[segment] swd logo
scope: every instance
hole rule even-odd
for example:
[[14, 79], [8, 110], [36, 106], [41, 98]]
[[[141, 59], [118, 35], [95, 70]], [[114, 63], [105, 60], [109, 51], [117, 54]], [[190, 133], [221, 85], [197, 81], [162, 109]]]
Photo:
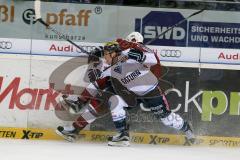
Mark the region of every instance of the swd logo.
[[146, 43], [151, 40], [156, 39], [150, 44], [154, 45], [173, 46], [186, 46], [186, 38], [187, 22], [184, 22], [170, 30], [164, 34], [160, 36], [159, 35], [164, 32], [168, 29], [176, 24], [180, 21], [184, 19], [184, 17], [178, 12], [171, 12], [155, 11], [151, 11], [145, 16], [140, 19], [140, 18], [135, 19], [135, 30], [139, 32], [143, 31], [142, 32], [144, 39], [144, 43]]
[[35, 11], [32, 9], [28, 9], [24, 11], [22, 15], [22, 18], [25, 23], [29, 25], [31, 24], [35, 24], [36, 22], [35, 15]]

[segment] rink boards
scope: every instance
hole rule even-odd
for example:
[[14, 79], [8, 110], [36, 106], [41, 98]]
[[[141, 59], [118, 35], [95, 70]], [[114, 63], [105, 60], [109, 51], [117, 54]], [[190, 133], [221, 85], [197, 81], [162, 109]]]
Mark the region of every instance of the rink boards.
[[[239, 12], [210, 11], [209, 10], [193, 17], [158, 39], [152, 43], [150, 47], [158, 56], [164, 66], [163, 72], [165, 81], [161, 81], [161, 85], [169, 101], [171, 110], [181, 115], [193, 125], [194, 131], [201, 140], [200, 145], [239, 146], [240, 128], [239, 122], [240, 110], [240, 78], [239, 74], [240, 64]], [[0, 68], [0, 137], [4, 138], [35, 139], [62, 139], [53, 132], [57, 126], [70, 123], [76, 119], [77, 115], [64, 111], [58, 103], [61, 93], [79, 94], [88, 83], [85, 73], [88, 67], [86, 54], [84, 54], [78, 49], [51, 32], [34, 20], [33, 7], [33, 2], [13, 2], [2, 0], [0, 4], [1, 9]], [[154, 38], [156, 34], [178, 22], [197, 10], [182, 10], [140, 7], [131, 7], [117, 6], [57, 3], [42, 3], [43, 19], [51, 23], [54, 27], [89, 52], [96, 46], [104, 45], [98, 42], [111, 41], [119, 37], [124, 38], [131, 30], [139, 31], [144, 35], [145, 43]], [[182, 145], [186, 142], [181, 134], [165, 126], [151, 114], [149, 108], [143, 107], [137, 107], [129, 111], [128, 119], [131, 127], [131, 142], [149, 144], [175, 144]], [[114, 130], [111, 117], [106, 114], [89, 126], [82, 133], [82, 140], [98, 142], [105, 142], [107, 138]], [[161, 19], [168, 19], [173, 21], [165, 21]], [[124, 21], [119, 22], [120, 18]]]
[[[88, 66], [86, 56], [64, 42], [33, 40], [28, 51], [24, 50], [24, 46], [31, 43], [23, 43], [18, 47], [1, 54], [0, 99], [0, 126], [4, 127], [0, 133], [3, 138], [48, 139], [62, 139], [53, 132], [56, 127], [71, 122], [78, 116], [62, 110], [58, 103], [61, 93], [70, 93], [79, 94], [88, 83], [85, 73]], [[162, 47], [152, 46], [162, 60], [162, 64], [168, 68], [164, 68], [163, 73], [167, 75], [163, 78], [168, 82], [161, 82], [162, 89], [164, 88], [172, 110], [182, 115], [193, 124], [194, 131], [202, 140], [201, 145], [239, 146], [239, 127], [238, 125], [239, 119], [240, 89], [238, 84], [239, 80], [239, 65], [235, 64], [219, 64], [211, 63], [187, 62], [176, 61], [175, 59], [164, 59], [161, 54], [161, 50], [181, 50], [181, 54], [189, 58], [190, 50], [201, 51], [203, 49], [195, 48], [173, 47]], [[185, 143], [182, 133], [178, 133], [173, 130], [163, 126], [161, 122], [153, 117], [148, 108], [137, 107], [129, 112], [128, 117], [132, 132], [132, 141], [137, 143], [170, 144], [177, 144], [181, 145]], [[110, 115], [106, 114], [88, 127], [84, 135], [83, 140], [105, 142], [107, 137], [114, 129]], [[102, 44], [94, 43], [80, 43], [83, 47], [92, 49], [91, 47]], [[6, 39], [18, 44], [29, 40], [17, 39]], [[55, 51], [56, 47], [64, 50], [61, 52]], [[41, 53], [36, 47], [43, 48]], [[16, 54], [19, 47], [21, 49], [18, 54]], [[171, 83], [176, 87], [171, 88]], [[47, 54], [48, 51], [53, 54]], [[205, 55], [202, 53], [197, 55]]]
[[[63, 140], [63, 138], [57, 135], [53, 129], [47, 129], [25, 128], [0, 128], [0, 138], [22, 139], [29, 140]], [[144, 133], [140, 133], [130, 132], [130, 141], [133, 143], [140, 144], [163, 145], [178, 145], [189, 146], [188, 141], [187, 143], [183, 135], [165, 134]], [[240, 145], [240, 138], [236, 137], [227, 137], [207, 136], [197, 136], [198, 140], [199, 138], [200, 143], [193, 146], [210, 146], [217, 147], [215, 146], [228, 147], [239, 147]], [[81, 143], [83, 141], [98, 143], [107, 143], [107, 141], [108, 137], [114, 135], [115, 133], [116, 132], [98, 131], [94, 131], [82, 130], [79, 135], [79, 139], [77, 142]]]

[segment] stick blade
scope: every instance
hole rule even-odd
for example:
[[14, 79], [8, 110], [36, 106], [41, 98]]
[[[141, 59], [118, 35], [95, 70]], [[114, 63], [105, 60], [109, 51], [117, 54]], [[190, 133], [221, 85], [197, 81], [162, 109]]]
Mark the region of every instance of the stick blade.
[[34, 4], [35, 12], [35, 16], [36, 20], [41, 19], [41, 1], [39, 0], [35, 0]]
[[206, 10], [205, 8], [202, 9], [192, 14], [191, 17], [201, 13], [202, 12]]

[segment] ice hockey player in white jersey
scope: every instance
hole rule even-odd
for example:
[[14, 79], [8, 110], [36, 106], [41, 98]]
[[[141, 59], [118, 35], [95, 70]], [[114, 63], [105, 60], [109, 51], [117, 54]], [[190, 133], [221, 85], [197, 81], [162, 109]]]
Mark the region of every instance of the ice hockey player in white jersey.
[[[115, 41], [106, 43], [104, 47], [104, 63], [99, 64], [97, 68], [90, 70], [88, 74], [89, 78], [92, 83], [86, 88], [77, 101], [72, 103], [65, 98], [65, 102], [69, 105], [86, 105], [86, 102], [89, 101], [88, 106], [81, 116], [69, 127], [65, 127], [59, 126], [56, 132], [66, 139], [71, 141], [74, 140], [79, 131], [84, 128], [87, 124], [91, 123], [95, 120], [100, 109], [99, 106], [98, 101], [94, 99], [89, 99], [89, 97], [94, 97], [98, 95], [98, 88], [103, 89], [106, 85], [110, 78], [112, 78], [116, 80], [136, 98], [143, 100], [147, 103], [154, 115], [161, 120], [164, 125], [174, 128], [174, 129], [183, 131], [190, 143], [194, 143], [195, 137], [188, 122], [184, 121], [181, 116], [170, 111], [166, 98], [160, 89], [160, 85], [157, 77], [152, 70], [152, 67], [157, 65], [159, 61], [156, 55], [143, 47], [139, 50], [139, 46], [130, 48], [123, 51], [121, 50], [118, 42]], [[113, 94], [107, 100], [114, 124], [119, 134], [109, 138], [108, 146], [129, 146], [129, 128], [126, 119], [126, 112], [124, 108], [129, 106], [123, 95]], [[101, 72], [110, 65], [112, 65], [107, 71]], [[116, 85], [114, 90], [117, 90]]]

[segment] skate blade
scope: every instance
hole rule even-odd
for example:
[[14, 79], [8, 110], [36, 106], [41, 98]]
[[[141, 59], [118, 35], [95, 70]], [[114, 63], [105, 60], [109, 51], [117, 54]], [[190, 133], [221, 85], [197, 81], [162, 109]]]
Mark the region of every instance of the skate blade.
[[192, 142], [192, 145], [198, 145], [203, 142], [202, 141], [201, 139], [200, 139], [195, 138], [194, 142]]
[[61, 133], [60, 131], [56, 130], [56, 132], [55, 130], [56, 134], [62, 137], [66, 140], [70, 142], [75, 142], [76, 140], [77, 139], [71, 136], [68, 136]]
[[198, 145], [203, 142], [202, 140], [197, 138], [189, 139], [188, 140], [185, 136], [185, 141], [184, 146], [193, 146]]
[[130, 146], [130, 142], [128, 141], [123, 141], [115, 142], [109, 141], [108, 144], [108, 146], [112, 146], [121, 147], [126, 147]]

